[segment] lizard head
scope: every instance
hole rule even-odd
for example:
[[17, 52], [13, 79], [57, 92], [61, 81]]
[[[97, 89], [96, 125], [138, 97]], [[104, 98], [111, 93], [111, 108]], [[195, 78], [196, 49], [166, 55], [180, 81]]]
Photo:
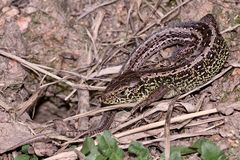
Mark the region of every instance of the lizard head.
[[218, 30], [218, 28], [216, 20], [212, 14], [208, 14], [204, 16], [200, 19], [201, 20], [199, 21], [212, 26]]
[[142, 98], [140, 97], [138, 97], [138, 91], [141, 87], [142, 82], [141, 81], [140, 76], [137, 72], [129, 71], [113, 79], [108, 86], [104, 92], [101, 97], [101, 101], [103, 105], [110, 105], [126, 103], [132, 103], [138, 101], [139, 98]]

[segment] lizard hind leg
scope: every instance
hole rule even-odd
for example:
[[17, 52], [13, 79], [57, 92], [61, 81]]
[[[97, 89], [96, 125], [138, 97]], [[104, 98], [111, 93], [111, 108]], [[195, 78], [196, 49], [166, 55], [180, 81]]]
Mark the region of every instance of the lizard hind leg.
[[[104, 112], [100, 121], [97, 125], [98, 126], [89, 129], [85, 131], [81, 130], [73, 129], [74, 128], [66, 129], [66, 125], [69, 128], [63, 121], [57, 121], [57, 119], [54, 123], [56, 129], [59, 133], [68, 137], [70, 137], [76, 139], [87, 136], [92, 136], [110, 128], [111, 125], [114, 119], [115, 115], [117, 111], [108, 111]], [[63, 127], [56, 127], [60, 125], [65, 125], [64, 129], [61, 128]]]
[[131, 114], [133, 114], [138, 110], [140, 109], [141, 111], [145, 106], [149, 105], [154, 102], [158, 100], [163, 98], [166, 93], [170, 90], [168, 87], [164, 86], [161, 86], [159, 87], [150, 94], [147, 98], [140, 102], [131, 110]]
[[117, 111], [106, 111], [108, 112], [104, 112], [102, 116], [100, 121], [96, 127], [92, 128], [91, 128], [88, 130], [84, 132], [80, 133], [78, 137], [88, 136], [92, 136], [99, 133], [103, 132], [105, 130], [109, 129], [113, 121]]

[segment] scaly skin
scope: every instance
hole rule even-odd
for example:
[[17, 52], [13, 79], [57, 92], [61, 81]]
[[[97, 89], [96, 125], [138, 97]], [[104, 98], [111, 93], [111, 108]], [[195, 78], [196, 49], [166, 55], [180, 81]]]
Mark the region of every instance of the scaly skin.
[[[227, 46], [217, 27], [216, 21], [212, 15], [208, 14], [199, 21], [193, 21], [180, 23], [172, 26], [169, 26], [159, 32], [156, 33], [151, 36], [133, 52], [123, 68], [120, 75], [112, 80], [103, 94], [101, 98], [103, 107], [109, 105], [138, 102], [136, 108], [143, 107], [159, 99], [166, 98], [170, 98], [187, 92], [206, 83], [207, 82], [220, 71], [227, 59], [229, 54]], [[146, 69], [141, 69], [141, 66], [152, 56], [162, 50], [177, 45], [182, 47], [174, 52], [174, 56], [169, 58], [175, 63], [167, 67]], [[105, 129], [109, 128], [116, 111], [111, 111], [104, 113], [101, 121], [99, 127], [91, 129], [81, 135], [91, 135], [101, 132]]]

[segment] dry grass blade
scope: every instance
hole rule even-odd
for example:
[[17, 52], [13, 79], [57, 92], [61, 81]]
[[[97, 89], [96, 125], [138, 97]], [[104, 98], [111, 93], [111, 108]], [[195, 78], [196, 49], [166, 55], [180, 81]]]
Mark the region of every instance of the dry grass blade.
[[[148, 130], [155, 128], [157, 128], [164, 125], [165, 124], [165, 120], [164, 120], [157, 122], [153, 123], [138, 127], [138, 128], [133, 129], [129, 130], [116, 134], [115, 135], [116, 138], [124, 137], [125, 136], [136, 133]], [[215, 113], [216, 113], [220, 112], [216, 109], [218, 108], [214, 108], [212, 109], [211, 109], [194, 113], [188, 114], [183, 115], [175, 117], [171, 119], [171, 123], [181, 122], [186, 120], [191, 119], [198, 117]], [[238, 110], [239, 108], [238, 102], [233, 104], [229, 105], [223, 108], [233, 108], [231, 107], [235, 106], [234, 109]]]
[[221, 30], [221, 34], [222, 34], [233, 31], [234, 30], [238, 28], [239, 26], [240, 28], [240, 24], [237, 24], [237, 25], [230, 27], [222, 31]]
[[[199, 132], [189, 133], [185, 133], [181, 134], [173, 135], [170, 137], [170, 141], [178, 140], [179, 139], [188, 138], [200, 136], [206, 136], [211, 135], [218, 134], [218, 131], [210, 131], [206, 132]], [[165, 141], [165, 138], [156, 138], [156, 139], [144, 141], [142, 141], [140, 142], [144, 145], [147, 145], [152, 144], [157, 142], [161, 142]], [[121, 145], [119, 146], [123, 149], [127, 149], [129, 146], [129, 144], [125, 145]]]
[[[164, 131], [163, 128], [158, 128], [156, 129], [152, 129], [145, 132], [141, 132], [132, 134], [124, 137], [118, 138], [118, 142], [121, 144], [124, 144], [129, 143], [134, 140], [138, 140], [144, 138], [151, 137], [156, 135], [161, 137], [162, 136], [158, 135]], [[188, 127], [197, 125], [201, 124], [205, 124], [207, 123], [219, 121], [224, 119], [224, 117], [216, 117], [214, 118], [210, 118], [206, 120], [200, 120], [199, 122], [188, 125], [187, 125]], [[67, 144], [78, 143], [83, 142], [83, 139], [74, 139], [69, 141], [65, 143]], [[178, 128], [178, 124], [176, 125], [171, 126], [170, 130], [176, 129]], [[163, 141], [166, 138], [162, 138]], [[201, 132], [203, 131], [199, 131], [197, 132]], [[169, 139], [172, 140], [172, 138]], [[222, 123], [221, 121], [220, 123]]]
[[21, 116], [23, 113], [31, 107], [35, 105], [38, 99], [42, 96], [44, 88], [43, 88], [41, 89], [40, 89], [35, 93], [26, 101], [21, 104], [15, 108], [17, 113], [16, 112], [17, 116], [17, 117]]
[[70, 86], [74, 88], [84, 89], [93, 90], [105, 90], [105, 87], [100, 87], [87, 85], [81, 84], [75, 84], [56, 75], [50, 72], [39, 67], [35, 64], [27, 61], [21, 58], [10, 53], [6, 52], [2, 50], [0, 50], [0, 55], [13, 59], [17, 61], [23, 65], [31, 70], [35, 70], [51, 77], [58, 80], [59, 81], [63, 82]]
[[[155, 128], [162, 126], [165, 124], [165, 120], [163, 120], [161, 121], [145, 125], [134, 129], [128, 130], [127, 131], [116, 134], [115, 137], [118, 138], [126, 136], [131, 134], [140, 132]], [[216, 113], [218, 112], [216, 108], [212, 109], [207, 110], [194, 113], [182, 115], [183, 116], [178, 116], [171, 119], [171, 123], [181, 122], [189, 119], [198, 117], [210, 114]]]
[[1, 154], [8, 151], [12, 150], [19, 147], [19, 146], [23, 146], [23, 145], [32, 143], [40, 141], [48, 140], [50, 138], [46, 135], [48, 134], [39, 134], [41, 135], [34, 136], [34, 137], [27, 140], [21, 142], [7, 149], [1, 153], [0, 154]]
[[[224, 120], [224, 117], [212, 117], [214, 118], [209, 118], [205, 120], [200, 120], [196, 122], [191, 122], [191, 123], [186, 125], [185, 127], [189, 127], [196, 126], [206, 123], [214, 122], [217, 121]], [[179, 126], [175, 127], [178, 128], [179, 128]]]
[[[203, 93], [198, 101], [196, 105], [196, 111], [198, 112], [200, 109], [205, 98], [207, 94], [208, 93]], [[186, 125], [192, 121], [192, 119], [190, 119], [184, 122], [180, 125], [179, 124], [179, 128], [177, 129], [181, 129], [182, 128]]]
[[101, 25], [105, 15], [105, 11], [103, 10], [99, 10], [99, 11], [96, 16], [92, 27], [91, 26], [93, 33], [93, 40], [96, 42], [98, 35], [99, 29]]
[[4, 108], [7, 112], [8, 110], [12, 109], [11, 105], [10, 107], [9, 104], [6, 103], [0, 99], [0, 107]]
[[[129, 130], [116, 134], [115, 135], [116, 138], [124, 137], [125, 136], [136, 133], [148, 130], [155, 128], [157, 128], [164, 125], [165, 124], [165, 120], [164, 120], [157, 122], [153, 123], [138, 127], [138, 128], [133, 129]], [[193, 119], [194, 118], [203, 116], [220, 112], [216, 109], [218, 108], [215, 108], [211, 109], [194, 113], [188, 114], [183, 115], [175, 117], [171, 119], [171, 123], [181, 122], [189, 119]], [[229, 105], [223, 108], [231, 108], [233, 106], [237, 106], [234, 109], [238, 110], [239, 107], [238, 103], [234, 103], [234, 104]]]
[[183, 6], [193, 0], [188, 0], [186, 1], [185, 1], [180, 4], [172, 10], [170, 11], [166, 14], [160, 19], [159, 23], [162, 21], [174, 12], [176, 11]]
[[104, 75], [115, 74], [119, 73], [122, 67], [122, 65], [118, 65], [118, 66], [109, 67], [96, 72], [94, 72], [88, 77], [90, 78], [103, 76]]
[[46, 160], [67, 160], [65, 159], [70, 160], [74, 160], [78, 159], [78, 155], [74, 152], [76, 152], [76, 150], [80, 152], [81, 151], [81, 147], [78, 147], [74, 149], [74, 150], [66, 152], [63, 152], [53, 156], [45, 159]]
[[[136, 140], [134, 141], [145, 139], [149, 137], [155, 136], [160, 137], [164, 136], [163, 131], [164, 133], [164, 128], [161, 127], [161, 128], [152, 129], [144, 132], [141, 132], [129, 135], [118, 139], [118, 142], [122, 144], [130, 143], [131, 141]], [[198, 120], [197, 122], [193, 122], [185, 126], [188, 128], [193, 127], [194, 127], [198, 125], [210, 123], [212, 122], [223, 121], [225, 117], [213, 117], [215, 118], [211, 118], [203, 120]], [[179, 128], [179, 125], [177, 124], [170, 126], [171, 131]]]
[[90, 38], [93, 45], [94, 55], [96, 57], [98, 57], [98, 51], [96, 45], [95, 40], [90, 32], [86, 27], [85, 29], [86, 31], [89, 38]]
[[165, 121], [165, 125], [164, 129], [165, 135], [165, 158], [166, 160], [170, 160], [170, 131], [171, 117], [173, 110], [174, 105], [176, 101], [178, 98], [179, 97], [175, 97], [171, 102], [169, 105], [166, 116]]
[[152, 11], [153, 9], [153, 13], [157, 13], [158, 18], [162, 17], [165, 15], [163, 13], [158, 10], [157, 9], [156, 7], [151, 5], [148, 1], [144, 0], [144, 4], [145, 3], [149, 6]]
[[87, 112], [80, 114], [75, 115], [64, 119], [63, 121], [67, 121], [77, 119], [82, 117], [91, 116], [102, 112], [118, 109], [123, 108], [127, 108], [136, 106], [137, 103], [130, 103], [126, 104], [122, 104], [109, 106], [103, 108], [97, 109]]
[[118, 1], [119, 0], [110, 0], [112, 1], [108, 1], [98, 5], [96, 5], [92, 7], [87, 11], [86, 12], [81, 14], [82, 13], [75, 13], [71, 15], [73, 16], [79, 16], [78, 19], [79, 20], [83, 18], [97, 9], [98, 9], [104, 6], [109, 5]]
[[161, 18], [158, 22], [152, 22], [151, 24], [147, 25], [148, 26], [144, 28], [135, 35], [140, 35], [147, 31], [148, 30], [153, 27], [157, 24], [159, 24], [170, 15], [176, 11], [183, 6], [193, 0], [186, 0], [188, 1], [184, 1], [184, 2], [180, 4], [176, 7], [167, 13], [162, 17]]
[[202, 130], [196, 131], [199, 132], [205, 132], [212, 129], [224, 124], [226, 122], [222, 121], [224, 122], [219, 122], [219, 123], [210, 127], [206, 128]]
[[[132, 124], [133, 124], [138, 121], [146, 117], [147, 117], [152, 114], [158, 111], [159, 111], [159, 107], [154, 107], [154, 108], [134, 118], [130, 120], [129, 120], [126, 122], [122, 124], [121, 124], [117, 127], [112, 130], [113, 133], [117, 132], [117, 131], [122, 129]], [[167, 103], [163, 103], [163, 105], [168, 106], [170, 102], [165, 102]]]

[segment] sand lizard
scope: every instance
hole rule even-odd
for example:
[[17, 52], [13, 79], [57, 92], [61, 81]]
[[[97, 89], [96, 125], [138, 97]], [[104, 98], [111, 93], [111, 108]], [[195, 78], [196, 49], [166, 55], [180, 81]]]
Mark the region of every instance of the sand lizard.
[[[151, 36], [137, 48], [133, 52], [121, 71], [120, 75], [112, 80], [102, 95], [101, 99], [102, 103], [102, 106], [126, 103], [138, 102], [137, 108], [146, 106], [159, 99], [173, 97], [177, 95], [185, 93], [207, 82], [208, 81], [221, 70], [229, 55], [228, 48], [223, 38], [218, 29], [216, 21], [211, 14], [207, 14], [198, 21], [194, 21], [182, 22], [174, 25], [168, 26]], [[152, 56], [162, 50], [176, 45], [181, 46], [175, 52], [172, 57], [171, 57], [175, 64], [166, 67], [146, 69], [141, 69], [141, 66]], [[98, 133], [110, 127], [116, 111], [108, 111], [103, 114], [101, 121], [97, 127], [84, 132], [75, 131], [67, 133], [71, 136], [82, 135], [90, 135]]]

